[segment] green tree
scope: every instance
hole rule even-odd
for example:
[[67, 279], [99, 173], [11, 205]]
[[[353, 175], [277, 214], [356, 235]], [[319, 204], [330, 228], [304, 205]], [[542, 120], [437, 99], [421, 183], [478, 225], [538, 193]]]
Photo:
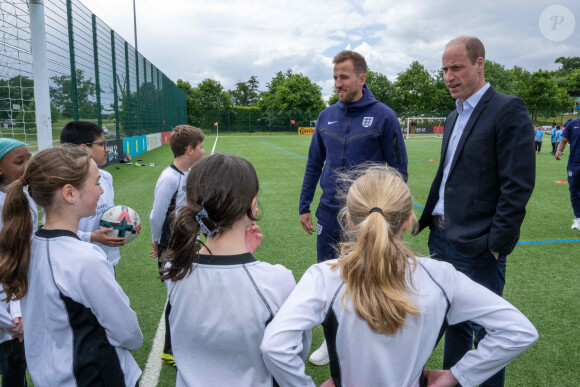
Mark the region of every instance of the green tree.
[[18, 110], [14, 110], [15, 106], [16, 105], [23, 109], [25, 105], [34, 100], [34, 84], [33, 79], [20, 75], [16, 76], [8, 79], [0, 79], [0, 120], [9, 120], [16, 117], [11, 116], [18, 114]]
[[566, 89], [569, 91], [580, 91], [580, 69], [577, 69], [572, 72], [567, 80]]
[[558, 88], [549, 71], [539, 70], [531, 75], [525, 91], [520, 97], [524, 100], [529, 110], [532, 111], [532, 120], [536, 120], [539, 111], [552, 111], [557, 109], [558, 101], [556, 97]]
[[420, 114], [427, 112], [432, 112], [436, 110], [434, 104], [434, 96], [436, 90], [433, 79], [428, 71], [417, 61], [413, 61], [408, 69], [398, 74], [398, 77], [395, 83], [395, 87], [397, 94], [400, 99], [400, 114], [404, 116]]
[[189, 82], [179, 79], [176, 86], [186, 93], [186, 99], [188, 115], [188, 123], [203, 128], [208, 128], [207, 115], [209, 111], [228, 110], [233, 108], [232, 100], [230, 95], [217, 80], [206, 78], [200, 82], [197, 86], [192, 87]]
[[310, 80], [309, 78], [299, 73], [295, 74], [289, 69], [286, 73], [278, 72], [271, 82], [267, 85], [268, 90], [262, 94], [259, 107], [264, 110], [290, 110], [313, 111], [319, 112], [327, 106], [322, 98], [321, 88]]
[[555, 97], [555, 107], [556, 113], [569, 112], [574, 110], [575, 104], [574, 99], [569, 95], [567, 91], [563, 88], [558, 87]]
[[251, 76], [249, 80], [245, 82], [240, 82], [236, 83], [236, 87], [234, 90], [230, 90], [229, 92], [232, 98], [233, 104], [236, 106], [254, 106], [259, 98], [259, 83], [256, 76]]
[[336, 104], [339, 100], [338, 95], [335, 90], [333, 94], [329, 99], [328, 103], [328, 107], [329, 106]]
[[[24, 108], [20, 110], [16, 116], [15, 120], [18, 122], [22, 122], [35, 123], [35, 102], [33, 101], [24, 106]], [[55, 123], [61, 118], [61, 114], [59, 109], [55, 105], [51, 103], [50, 105], [51, 117], [51, 123]]]
[[576, 75], [579, 70], [580, 72], [580, 57], [559, 57], [554, 61], [562, 66], [559, 69], [553, 72], [553, 77], [559, 87], [567, 88], [567, 91], [575, 91], [580, 90], [577, 86], [578, 84]]
[[187, 120], [188, 124], [193, 125], [195, 118], [194, 112], [195, 110], [195, 102], [193, 99], [193, 89], [191, 85], [188, 81], [184, 81], [180, 79], [178, 79], [176, 84], [178, 88], [185, 92], [186, 96], [187, 114]]
[[527, 95], [530, 81], [532, 75], [529, 71], [522, 68], [518, 66], [514, 66], [510, 71], [512, 75], [515, 82], [515, 90], [513, 94], [523, 99], [524, 96]]
[[517, 81], [514, 76], [514, 75], [510, 70], [506, 70], [504, 66], [494, 61], [486, 60], [485, 65], [485, 72], [484, 70], [485, 80], [488, 82], [498, 91], [506, 94], [515, 95], [517, 91]]
[[268, 89], [260, 94], [260, 99], [257, 106], [263, 110], [275, 110], [274, 103], [274, 99], [279, 86], [289, 77], [293, 76], [293, 73], [291, 69], [288, 69], [285, 74], [281, 71], [277, 72], [273, 78], [266, 86]]
[[453, 98], [452, 98], [444, 80], [444, 75], [442, 70], [438, 70], [433, 73], [432, 76], [434, 83], [433, 104], [434, 108], [433, 115], [436, 116], [443, 117], [447, 116], [450, 112], [456, 108], [456, 106]]
[[[76, 88], [79, 116], [96, 118], [97, 110], [96, 102], [90, 100], [95, 97], [96, 87], [91, 78], [86, 78], [84, 70], [76, 69]], [[64, 116], [69, 117], [73, 117], [73, 98], [72, 81], [70, 75], [52, 76], [51, 79], [54, 85], [50, 87], [50, 94], [52, 103], [57, 107]]]
[[555, 60], [555, 63], [558, 63], [562, 65], [561, 70], [567, 71], [571, 71], [580, 69], [580, 57], [575, 56], [577, 57], [560, 57]]
[[377, 100], [387, 105], [396, 111], [400, 107], [400, 103], [394, 86], [392, 82], [388, 80], [387, 76], [379, 72], [369, 71], [367, 72], [366, 83], [367, 85]]

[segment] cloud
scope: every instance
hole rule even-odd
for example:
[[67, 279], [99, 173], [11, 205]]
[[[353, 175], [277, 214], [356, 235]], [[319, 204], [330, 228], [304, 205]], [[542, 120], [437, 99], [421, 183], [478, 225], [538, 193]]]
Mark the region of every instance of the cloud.
[[[365, 55], [371, 69], [383, 73], [393, 80], [416, 59], [430, 71], [439, 70], [445, 43], [459, 35], [476, 35], [486, 44], [487, 58], [510, 68], [516, 65], [532, 71], [540, 69], [556, 69], [555, 59], [560, 56], [574, 56], [577, 50], [574, 44], [580, 39], [580, 16], [574, 34], [563, 42], [553, 42], [542, 36], [539, 27], [539, 15], [551, 2], [538, 0], [505, 2], [497, 0], [483, 2], [442, 0], [438, 2], [379, 0], [336, 0], [271, 2], [265, 0], [231, 1], [167, 0], [162, 2], [150, 0], [137, 0], [139, 51], [175, 82], [179, 78], [194, 84], [206, 78], [218, 79], [226, 89], [233, 88], [236, 82], [248, 80], [252, 75], [258, 76], [262, 90], [277, 72], [289, 69], [304, 74], [322, 87], [325, 97], [333, 93], [331, 58], [342, 49], [351, 47]], [[101, 19], [132, 44], [133, 38], [132, 7], [129, 1], [121, 3], [111, 0], [84, 0], [85, 4]], [[559, 2], [576, 15], [580, 15], [580, 3], [575, 0], [564, 0]]]

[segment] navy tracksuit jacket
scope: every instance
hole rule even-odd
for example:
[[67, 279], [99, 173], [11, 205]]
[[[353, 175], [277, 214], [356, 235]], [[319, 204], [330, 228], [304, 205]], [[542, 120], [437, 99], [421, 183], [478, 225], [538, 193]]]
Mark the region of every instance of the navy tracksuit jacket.
[[[340, 101], [324, 110], [318, 118], [311, 143], [300, 197], [299, 214], [310, 212], [310, 206], [319, 180], [323, 192], [320, 200], [319, 209], [323, 209], [328, 214], [322, 214], [320, 210], [316, 214], [320, 224], [321, 217], [329, 216], [335, 219], [341, 205], [336, 197], [338, 173], [345, 172], [365, 162], [385, 163], [396, 169], [407, 179], [407, 158], [405, 146], [399, 122], [394, 111], [376, 99], [365, 84], [363, 88], [363, 97], [359, 100], [345, 105]], [[318, 260], [321, 261], [321, 253], [326, 254], [318, 247]], [[319, 226], [318, 232], [319, 240], [322, 234]]]

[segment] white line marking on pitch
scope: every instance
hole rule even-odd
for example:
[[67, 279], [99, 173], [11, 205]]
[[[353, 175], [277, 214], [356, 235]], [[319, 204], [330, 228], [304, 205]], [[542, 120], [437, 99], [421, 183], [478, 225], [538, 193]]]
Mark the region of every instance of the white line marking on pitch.
[[219, 136], [219, 132], [216, 132], [216, 136], [215, 140], [211, 153], [211, 155], [213, 155], [216, 147]]
[[162, 314], [160, 322], [154, 338], [153, 344], [145, 367], [145, 370], [138, 384], [143, 387], [157, 387], [162, 365], [160, 357], [163, 349], [165, 336], [165, 308]]

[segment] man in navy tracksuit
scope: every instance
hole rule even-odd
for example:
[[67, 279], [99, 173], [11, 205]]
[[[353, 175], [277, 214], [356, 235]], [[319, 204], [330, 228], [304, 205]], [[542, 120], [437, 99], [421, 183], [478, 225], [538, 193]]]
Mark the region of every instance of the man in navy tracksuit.
[[[365, 83], [366, 79], [367, 65], [363, 56], [353, 51], [345, 50], [334, 56], [334, 82], [339, 101], [322, 112], [318, 118], [309, 151], [299, 204], [300, 221], [304, 230], [310, 234], [314, 231], [310, 207], [319, 180], [323, 192], [316, 212], [317, 222], [317, 258], [318, 262], [336, 258], [334, 247], [340, 239], [341, 230], [337, 220], [340, 203], [336, 197], [338, 174], [349, 170], [365, 162], [385, 163], [399, 171], [407, 180], [407, 156], [400, 125], [395, 113], [392, 109], [375, 99], [373, 95]], [[318, 365], [327, 364], [328, 356], [325, 343], [319, 350], [312, 354], [310, 361]]]
[[571, 229], [580, 230], [580, 119], [573, 120], [569, 119], [565, 124], [565, 128], [562, 134], [562, 140], [559, 144], [555, 156], [557, 160], [559, 160], [568, 142], [570, 143], [570, 154], [567, 167], [569, 188], [572, 206], [575, 217]]

